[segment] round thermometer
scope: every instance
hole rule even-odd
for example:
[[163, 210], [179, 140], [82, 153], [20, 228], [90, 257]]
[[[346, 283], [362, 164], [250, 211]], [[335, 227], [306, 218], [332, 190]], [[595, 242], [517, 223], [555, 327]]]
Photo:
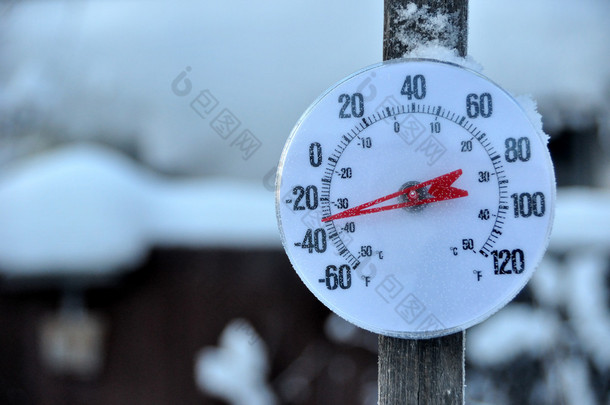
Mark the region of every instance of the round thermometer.
[[457, 332], [482, 321], [505, 305], [522, 289], [541, 260], [549, 240], [554, 210], [555, 192], [554, 172], [544, 137], [513, 97], [482, 75], [458, 65], [426, 59], [410, 59], [380, 63], [357, 72], [326, 91], [302, 116], [285, 145], [278, 171], [276, 190], [276, 207], [282, 241], [295, 270], [314, 295], [338, 315], [362, 328], [385, 335], [412, 338], [427, 338]]

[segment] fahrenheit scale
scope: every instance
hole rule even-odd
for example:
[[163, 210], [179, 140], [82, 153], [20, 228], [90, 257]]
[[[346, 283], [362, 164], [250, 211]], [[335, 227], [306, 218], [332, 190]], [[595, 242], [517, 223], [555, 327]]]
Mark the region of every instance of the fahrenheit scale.
[[523, 288], [541, 260], [548, 242], [554, 212], [555, 178], [544, 134], [528, 119], [528, 115], [510, 95], [482, 75], [461, 66], [433, 60], [407, 59], [382, 63], [361, 70], [329, 89], [305, 112], [288, 139], [280, 161], [276, 187], [276, 209], [282, 241], [295, 270], [315, 296], [337, 314], [360, 327], [383, 335], [413, 338], [428, 338], [460, 331], [483, 320], [509, 302]]

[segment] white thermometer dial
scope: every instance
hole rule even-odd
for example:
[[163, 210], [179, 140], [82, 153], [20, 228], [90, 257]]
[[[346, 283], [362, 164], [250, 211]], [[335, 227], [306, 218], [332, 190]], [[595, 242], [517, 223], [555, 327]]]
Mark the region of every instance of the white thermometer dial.
[[341, 317], [367, 330], [391, 336], [425, 338], [449, 334], [478, 323], [505, 305], [523, 288], [541, 260], [548, 242], [553, 216], [555, 196], [554, 172], [545, 140], [513, 97], [480, 74], [459, 66], [438, 61], [416, 59], [386, 62], [364, 69], [332, 87], [307, 110], [290, 135], [283, 152], [277, 177], [276, 206], [282, 241], [295, 270], [314, 295]]

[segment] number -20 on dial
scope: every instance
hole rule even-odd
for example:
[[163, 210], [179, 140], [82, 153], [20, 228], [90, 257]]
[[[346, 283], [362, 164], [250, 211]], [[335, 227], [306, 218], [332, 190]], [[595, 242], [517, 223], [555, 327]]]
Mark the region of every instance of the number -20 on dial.
[[517, 102], [506, 92], [480, 74], [460, 66], [432, 60], [416, 59], [386, 62], [361, 70], [327, 90], [304, 114], [287, 140], [277, 173], [276, 206], [282, 242], [297, 273], [315, 296], [340, 316], [365, 329], [386, 335], [414, 338], [434, 337], [458, 331], [480, 322], [509, 302], [525, 285], [542, 258], [549, 238], [555, 202], [555, 179], [545, 138]]

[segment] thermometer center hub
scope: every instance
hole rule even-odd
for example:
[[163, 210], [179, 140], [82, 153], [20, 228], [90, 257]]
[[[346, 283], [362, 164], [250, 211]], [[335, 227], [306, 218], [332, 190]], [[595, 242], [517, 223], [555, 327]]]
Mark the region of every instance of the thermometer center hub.
[[[420, 187], [422, 188], [414, 189], [405, 194], [400, 195], [399, 198], [400, 203], [412, 202], [424, 199], [430, 197], [425, 187]], [[426, 204], [419, 205], [415, 205], [403, 207], [404, 210], [411, 212], [421, 212], [426, 206]], [[417, 181], [408, 181], [402, 185], [399, 189], [400, 192], [406, 189], [420, 184], [421, 183]]]

